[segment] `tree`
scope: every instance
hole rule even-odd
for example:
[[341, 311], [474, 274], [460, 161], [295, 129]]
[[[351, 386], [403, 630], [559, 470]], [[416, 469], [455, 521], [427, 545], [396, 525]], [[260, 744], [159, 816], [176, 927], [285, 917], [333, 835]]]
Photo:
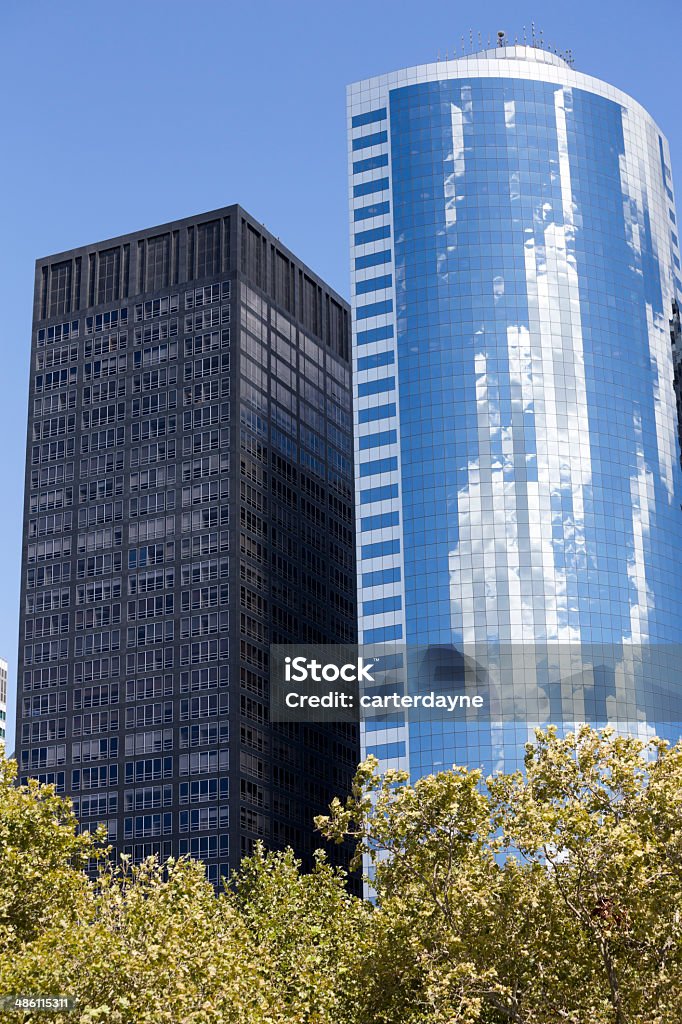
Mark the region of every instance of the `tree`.
[[375, 941], [365, 982], [366, 1018], [387, 1024], [405, 1024], [515, 1020], [515, 991], [522, 966], [517, 954], [518, 936], [526, 930], [526, 919], [518, 915], [524, 896], [520, 871], [502, 870], [495, 858], [503, 842], [494, 836], [489, 802], [482, 786], [481, 772], [458, 768], [408, 784], [406, 772], [390, 771], [380, 777], [375, 758], [369, 758], [359, 769], [352, 794], [344, 806], [335, 800], [329, 817], [316, 819], [326, 837], [338, 840], [349, 835], [358, 841], [358, 854], [368, 855], [378, 908], [374, 919]]
[[[269, 1016], [271, 1000], [258, 970], [257, 952], [238, 914], [225, 899], [217, 899], [201, 864], [187, 860], [169, 861], [162, 866], [153, 858], [133, 867], [124, 858], [120, 867], [105, 869], [92, 889], [89, 905], [67, 932], [49, 926], [34, 940], [18, 949], [3, 978], [3, 991], [69, 993], [78, 999], [78, 1024], [262, 1024], [279, 1018]], [[74, 1022], [73, 1014], [58, 1015], [57, 1021]]]
[[[82, 869], [89, 859], [102, 855], [100, 837], [79, 834], [70, 801], [55, 795], [53, 788], [33, 782], [25, 787], [15, 787], [16, 764], [0, 764], [0, 892], [5, 898], [3, 943], [0, 947], [0, 994], [67, 994], [77, 997], [78, 1012], [50, 1016], [59, 1024], [311, 1024], [352, 1024], [357, 955], [371, 907], [346, 892], [343, 873], [329, 867], [321, 854], [311, 875], [303, 875], [292, 853], [266, 853], [261, 846], [233, 878], [231, 887], [218, 895], [207, 880], [203, 864], [183, 858], [160, 864], [153, 858], [135, 866], [124, 856], [117, 865], [103, 859], [98, 875], [90, 881]], [[0, 1014], [0, 1019], [17, 1020], [16, 1014]]]
[[618, 736], [610, 729], [597, 733], [587, 726], [561, 740], [554, 728], [538, 734], [536, 744], [526, 750], [525, 773], [499, 778], [490, 784], [496, 820], [504, 831], [505, 849], [516, 851], [530, 867], [540, 867], [550, 884], [552, 896], [576, 934], [575, 950], [584, 965], [598, 963], [596, 974], [610, 1006], [608, 1018], [618, 1024], [634, 1021], [674, 1021], [682, 1018], [682, 746]]
[[0, 950], [15, 948], [17, 943], [29, 941], [47, 927], [56, 924], [65, 930], [70, 926], [88, 893], [88, 881], [82, 870], [89, 859], [97, 859], [104, 854], [101, 838], [87, 833], [78, 835], [78, 825], [71, 802], [57, 796], [53, 787], [30, 780], [27, 785], [16, 786], [17, 765], [15, 760], [6, 760], [0, 751]]
[[[245, 863], [232, 889], [216, 896], [201, 864], [186, 859], [159, 864], [152, 858], [137, 867], [127, 864], [104, 871], [92, 889], [91, 900], [67, 931], [47, 926], [31, 941], [20, 944], [7, 959], [0, 958], [0, 986], [3, 992], [66, 993], [77, 996], [80, 1024], [338, 1024], [353, 1021], [357, 936], [370, 911], [362, 901], [345, 893], [342, 876], [320, 861], [314, 873], [304, 876], [291, 853], [267, 854], [261, 849]], [[56, 1020], [72, 1023], [74, 1017], [66, 1014]]]
[[[458, 768], [409, 783], [405, 772], [380, 773], [371, 757], [359, 769], [351, 796], [317, 821], [328, 839], [355, 838], [358, 858], [369, 858], [374, 899], [365, 903], [346, 892], [344, 875], [318, 854], [315, 870], [306, 875], [291, 851], [267, 852], [260, 844], [217, 896], [201, 864], [184, 859], [133, 865], [123, 856], [117, 866], [104, 857], [101, 836], [79, 835], [70, 802], [37, 782], [18, 788], [13, 762], [0, 763], [0, 993], [71, 994], [78, 998], [77, 1013], [51, 1016], [56, 1024], [465, 1024], [671, 1024], [682, 1019], [682, 749], [584, 728], [563, 738], [550, 728], [526, 748], [525, 771], [483, 779], [480, 772]], [[91, 880], [81, 869], [93, 857], [102, 863]]]
[[283, 852], [266, 852], [262, 844], [257, 844], [254, 854], [243, 862], [233, 881], [230, 900], [238, 910], [253, 941], [257, 944], [260, 969], [282, 1013], [282, 1021], [304, 1021], [317, 1024], [352, 1024], [356, 1019], [361, 974], [368, 950], [372, 912], [371, 905], [351, 895], [346, 889], [344, 872], [330, 867], [322, 851], [317, 852], [314, 870], [309, 874], [301, 874], [301, 865], [290, 850]]
[[327, 838], [353, 837], [371, 865], [377, 904], [372, 970], [365, 989], [375, 1021], [408, 1024], [419, 1021], [537, 1024], [665, 1024], [682, 1018], [682, 974], [680, 920], [682, 905], [682, 749], [584, 728], [561, 739], [554, 728], [537, 734], [536, 743], [527, 746], [524, 772], [482, 780], [479, 772], [458, 768], [408, 784], [405, 773], [391, 771], [380, 777], [374, 758], [361, 765], [351, 797], [343, 804], [338, 800], [318, 823]]

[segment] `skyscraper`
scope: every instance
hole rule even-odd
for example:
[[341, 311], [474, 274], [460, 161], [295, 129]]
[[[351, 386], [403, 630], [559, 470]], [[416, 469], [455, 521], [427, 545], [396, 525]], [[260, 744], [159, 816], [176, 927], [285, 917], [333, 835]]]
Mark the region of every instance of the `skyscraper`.
[[[678, 655], [682, 615], [682, 492], [670, 336], [674, 297], [682, 291], [678, 237], [668, 144], [650, 115], [625, 93], [573, 69], [570, 62], [537, 46], [507, 46], [501, 37], [499, 48], [373, 78], [349, 87], [348, 107], [360, 619], [360, 640], [446, 647], [562, 644], [571, 648], [610, 647], [635, 661], [654, 648]], [[394, 718], [365, 732], [363, 748], [418, 775], [457, 763], [514, 767], [528, 732], [522, 721], [477, 727]], [[636, 703], [625, 711], [647, 731], [674, 714], [650, 664], [635, 670]], [[604, 721], [616, 713], [614, 674], [587, 716]], [[538, 682], [553, 718], [549, 677]]]
[[358, 757], [354, 727], [269, 725], [269, 643], [354, 641], [356, 634], [352, 473], [349, 311], [342, 299], [239, 207], [234, 206], [37, 260], [26, 475], [16, 748], [21, 777], [36, 776], [72, 796], [83, 825], [105, 821], [113, 847], [134, 857], [190, 854], [204, 860], [214, 881], [262, 839], [271, 847], [290, 845], [307, 860], [318, 841], [311, 820], [335, 794], [347, 792]]

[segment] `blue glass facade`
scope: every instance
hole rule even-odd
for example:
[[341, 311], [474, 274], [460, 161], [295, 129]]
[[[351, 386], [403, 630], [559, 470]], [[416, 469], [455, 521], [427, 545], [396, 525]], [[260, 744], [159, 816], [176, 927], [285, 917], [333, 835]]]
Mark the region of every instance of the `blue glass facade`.
[[[399, 641], [418, 645], [536, 644], [655, 646], [679, 643], [682, 619], [682, 489], [669, 325], [673, 300], [682, 287], [667, 143], [648, 114], [630, 98], [603, 83], [573, 71], [560, 58], [533, 48], [509, 47], [359, 83], [349, 89], [349, 151], [355, 340], [359, 594], [364, 642]], [[417, 775], [460, 762], [512, 767], [529, 732], [523, 723], [480, 726], [397, 720], [366, 728], [364, 749]]]

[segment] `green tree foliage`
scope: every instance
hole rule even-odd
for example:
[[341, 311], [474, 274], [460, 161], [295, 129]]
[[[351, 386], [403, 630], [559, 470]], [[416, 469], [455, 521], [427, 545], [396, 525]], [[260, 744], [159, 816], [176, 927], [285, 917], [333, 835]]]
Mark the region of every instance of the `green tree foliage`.
[[218, 903], [200, 865], [189, 861], [169, 862], [162, 868], [152, 858], [137, 868], [125, 863], [117, 870], [107, 870], [90, 889], [90, 897], [78, 920], [65, 932], [57, 928], [46, 928], [38, 938], [18, 951], [0, 987], [14, 993], [63, 993], [76, 995], [80, 1009], [77, 1014], [57, 1016], [58, 1021], [77, 1020], [82, 1024], [211, 1024], [268, 1020], [261, 1010], [269, 1000], [260, 987], [254, 948], [237, 914], [222, 901]]
[[539, 868], [553, 902], [574, 939], [567, 952], [574, 966], [565, 998], [580, 1001], [570, 993], [587, 980], [592, 990], [582, 1000], [595, 1021], [671, 1023], [682, 1019], [682, 744], [671, 749], [661, 741], [643, 742], [585, 728], [576, 735], [559, 740], [554, 729], [538, 735], [536, 744], [527, 751], [524, 776], [501, 777], [490, 784], [492, 805], [508, 849], [514, 849], [533, 870]]
[[352, 796], [343, 804], [337, 801], [318, 824], [330, 839], [352, 834], [371, 865], [377, 904], [372, 968], [363, 985], [370, 1020], [387, 1024], [430, 1022], [456, 1024], [676, 1024], [682, 1017], [682, 748], [583, 728], [561, 739], [554, 728], [537, 734], [536, 743], [527, 745], [524, 772], [482, 780], [478, 772], [456, 769], [409, 784], [403, 772], [378, 773], [373, 758], [360, 767]]
[[[79, 1003], [73, 1014], [24, 1016], [4, 1011], [0, 1020], [86, 1024], [439, 1024], [674, 1024], [682, 1020], [682, 749], [584, 728], [562, 739], [550, 728], [526, 748], [525, 772], [483, 779], [479, 772], [458, 768], [410, 784], [403, 772], [378, 773], [374, 758], [360, 766], [352, 795], [317, 822], [328, 839], [356, 838], [358, 854], [371, 865], [372, 903], [348, 895], [343, 874], [331, 868], [320, 853], [312, 873], [303, 874], [293, 854], [256, 850], [217, 897], [200, 864], [186, 860], [112, 866], [104, 856], [102, 836], [80, 835], [70, 804], [43, 785], [16, 786], [14, 763], [0, 761], [0, 993], [73, 994]], [[103, 861], [96, 876], [88, 879], [81, 868], [98, 857]]]
[[372, 907], [347, 893], [344, 873], [331, 869], [320, 854], [314, 872], [304, 875], [292, 853], [268, 853], [261, 847], [244, 863], [231, 888], [217, 896], [200, 863], [185, 859], [158, 864], [153, 858], [136, 867], [123, 858], [116, 868], [104, 860], [97, 876], [89, 880], [81, 869], [89, 859], [103, 858], [102, 836], [79, 835], [70, 802], [55, 795], [51, 786], [15, 786], [16, 764], [0, 761], [0, 893], [3, 897], [0, 940], [0, 995], [76, 995], [79, 1005], [75, 1013], [26, 1015], [0, 1011], [0, 1020], [56, 1021], [67, 1024], [328, 1024], [352, 1020], [359, 954]]
[[305, 876], [291, 852], [266, 854], [260, 844], [253, 856], [244, 860], [234, 882], [230, 903], [235, 905], [258, 952], [261, 974], [282, 1014], [277, 1020], [318, 1024], [337, 1022], [352, 1023], [358, 1000], [359, 969], [369, 949], [372, 906], [347, 893], [344, 874], [331, 868], [318, 851], [314, 872]]
[[66, 930], [78, 914], [87, 891], [87, 883], [82, 870], [89, 858], [101, 856], [98, 844], [90, 834], [77, 835], [77, 822], [70, 802], [56, 796], [52, 787], [30, 780], [27, 786], [16, 786], [17, 766], [15, 761], [4, 759], [0, 744], [0, 953], [10, 950], [40, 934], [44, 929], [55, 925]]

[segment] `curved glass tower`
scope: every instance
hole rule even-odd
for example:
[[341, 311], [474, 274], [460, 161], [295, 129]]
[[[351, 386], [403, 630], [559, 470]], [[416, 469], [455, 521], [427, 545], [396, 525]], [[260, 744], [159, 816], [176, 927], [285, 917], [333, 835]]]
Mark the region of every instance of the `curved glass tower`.
[[[574, 711], [574, 720], [632, 719], [645, 732], [674, 732], [670, 687], [661, 689], [659, 657], [676, 659], [682, 627], [682, 493], [670, 323], [675, 298], [682, 290], [668, 143], [648, 113], [630, 97], [537, 47], [503, 46], [466, 57], [422, 66], [353, 84], [348, 94], [360, 620], [362, 641], [416, 644], [429, 650], [533, 650], [548, 643], [565, 652], [596, 649], [598, 666]], [[528, 735], [528, 720], [553, 721], [551, 658], [533, 656], [530, 672], [542, 698], [536, 713], [476, 724], [391, 717], [364, 726], [364, 750], [418, 775], [457, 763], [512, 768]], [[632, 686], [625, 711], [614, 703], [625, 666]], [[486, 653], [488, 677], [501, 660]], [[621, 653], [607, 666], [606, 648]]]

